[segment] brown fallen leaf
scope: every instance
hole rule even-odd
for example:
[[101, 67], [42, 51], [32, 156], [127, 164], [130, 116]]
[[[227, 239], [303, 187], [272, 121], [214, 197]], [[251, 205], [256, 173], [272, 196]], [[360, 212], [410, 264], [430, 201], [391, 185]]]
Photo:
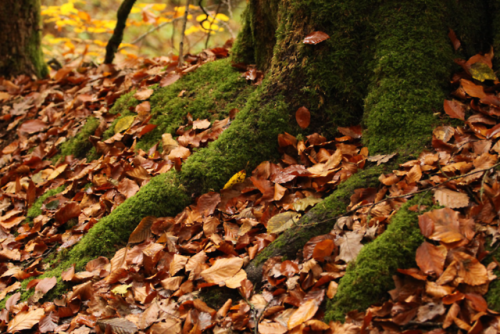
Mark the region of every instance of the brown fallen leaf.
[[469, 196], [465, 193], [457, 192], [447, 188], [438, 188], [434, 194], [434, 199], [441, 205], [452, 209], [455, 208], [460, 208], [467, 207], [469, 203]]
[[38, 324], [41, 319], [45, 313], [43, 308], [39, 308], [27, 311], [23, 311], [17, 314], [8, 324], [7, 332], [11, 333], [23, 330], [31, 329], [34, 325]]
[[465, 105], [455, 100], [444, 100], [444, 104], [443, 107], [446, 114], [452, 118], [463, 120], [465, 119]]
[[443, 246], [436, 246], [425, 241], [416, 251], [416, 261], [419, 268], [426, 274], [432, 275], [433, 274], [438, 276], [442, 274], [447, 252], [446, 248]]
[[311, 44], [315, 45], [326, 40], [330, 38], [331, 37], [327, 34], [321, 31], [315, 31], [306, 36], [303, 41], [304, 44]]
[[309, 110], [305, 107], [300, 107], [296, 112], [295, 117], [296, 115], [296, 120], [298, 124], [302, 129], [306, 129], [309, 126], [310, 122], [310, 118], [311, 116]]
[[142, 101], [149, 99], [154, 92], [154, 90], [149, 88], [147, 89], [145, 89], [138, 91], [133, 95], [137, 100]]
[[212, 267], [202, 271], [200, 274], [206, 282], [210, 283], [221, 284], [234, 276], [239, 272], [243, 265], [243, 259], [236, 257], [231, 258], [225, 258], [216, 260]]

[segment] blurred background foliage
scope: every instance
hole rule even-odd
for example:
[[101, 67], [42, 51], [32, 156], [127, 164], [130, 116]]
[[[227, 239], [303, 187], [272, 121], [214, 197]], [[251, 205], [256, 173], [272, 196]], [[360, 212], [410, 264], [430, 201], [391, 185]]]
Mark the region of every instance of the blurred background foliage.
[[[47, 60], [54, 58], [60, 61], [67, 61], [84, 54], [87, 59], [100, 63], [104, 58], [106, 45], [116, 24], [116, 13], [123, 0], [42, 0], [43, 42], [43, 50]], [[123, 41], [117, 54], [117, 62], [125, 61], [140, 57], [176, 56], [178, 51], [185, 8], [185, 0], [137, 0], [128, 19]], [[199, 0], [191, 0], [184, 44], [184, 52], [195, 54], [206, 48], [207, 37], [210, 32], [208, 48], [219, 47], [236, 37], [241, 25], [241, 16], [248, 0], [202, 0], [202, 6], [209, 15], [208, 19], [200, 7]]]

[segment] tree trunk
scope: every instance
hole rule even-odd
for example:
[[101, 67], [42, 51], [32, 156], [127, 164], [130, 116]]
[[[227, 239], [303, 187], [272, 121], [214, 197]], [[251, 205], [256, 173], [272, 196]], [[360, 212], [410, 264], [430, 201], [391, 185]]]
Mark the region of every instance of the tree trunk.
[[[155, 178], [138, 193], [96, 224], [72, 250], [59, 256], [61, 261], [58, 267], [45, 273], [43, 277], [55, 276], [75, 262], [80, 269], [92, 258], [113, 251], [113, 245], [124, 241], [143, 216], [151, 215], [175, 215], [196, 195], [211, 190], [219, 190], [234, 173], [246, 167], [250, 171], [262, 161], [277, 158], [277, 135], [286, 131], [295, 135], [306, 135], [316, 131], [331, 139], [337, 127], [362, 123], [365, 129], [363, 138], [371, 154], [398, 152], [403, 158], [419, 153], [430, 141], [433, 126], [445, 121], [433, 115], [442, 109], [443, 100], [449, 91], [448, 80], [456, 68], [453, 58], [464, 58], [488, 49], [496, 40], [496, 33], [491, 33], [498, 1], [416, 0], [396, 1], [348, 0], [250, 0], [244, 19], [244, 26], [233, 50], [233, 61], [256, 64], [266, 72], [266, 78], [258, 89], [254, 91], [230, 127], [213, 143], [192, 155], [183, 165], [181, 173], [173, 171]], [[396, 268], [413, 264], [414, 252], [420, 241], [415, 215], [403, 209], [392, 219], [389, 230], [362, 251], [341, 282], [335, 300], [328, 304], [327, 318], [341, 320], [346, 311], [364, 308], [384, 297]], [[261, 278], [261, 264], [270, 257], [285, 253], [292, 256], [314, 235], [327, 232], [334, 224], [333, 218], [344, 211], [353, 190], [360, 187], [377, 186], [377, 178], [384, 167], [374, 167], [355, 175], [325, 200], [324, 205], [317, 206], [300, 220], [296, 229], [283, 234], [247, 266], [248, 277], [257, 283]], [[311, 125], [304, 131], [295, 122], [295, 110], [304, 105], [311, 111]], [[304, 37], [317, 30], [327, 33], [331, 38], [316, 45], [303, 44]], [[462, 43], [461, 49], [455, 53], [447, 35], [450, 28], [454, 30]], [[415, 200], [430, 203], [427, 198]]]
[[40, 0], [1, 0], [0, 4], [0, 76], [8, 77], [21, 74], [34, 75], [40, 78], [47, 76], [48, 72], [43, 56], [41, 48], [40, 7]]

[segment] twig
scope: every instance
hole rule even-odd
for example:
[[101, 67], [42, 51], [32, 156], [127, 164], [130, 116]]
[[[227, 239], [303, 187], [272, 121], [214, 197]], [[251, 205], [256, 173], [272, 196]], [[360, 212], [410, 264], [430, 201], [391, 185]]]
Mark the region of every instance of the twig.
[[[220, 2], [217, 7], [215, 16], [211, 20], [209, 23], [209, 28], [207, 34], [207, 36], [205, 44], [205, 50], [206, 48], [207, 50], [210, 37], [212, 30], [212, 26], [216, 19], [220, 9], [222, 2]], [[211, 15], [207, 14], [208, 17], [211, 17], [209, 16]], [[201, 4], [201, 0], [200, 0], [200, 4]]]
[[172, 24], [177, 21], [183, 19], [180, 17], [176, 18], [175, 18], [168, 22], [164, 22], [155, 27], [152, 28], [140, 36], [130, 43], [131, 44], [136, 44], [143, 40], [146, 37], [152, 33], [160, 29], [170, 23], [172, 23]]
[[181, 35], [181, 39], [180, 44], [179, 51], [178, 68], [181, 68], [183, 65], [183, 50], [185, 33], [187, 22], [188, 15], [189, 9], [189, 4], [190, 0], [186, 0], [186, 6], [184, 16], [183, 26]]
[[126, 25], [126, 21], [131, 10], [136, 0], [124, 0], [120, 6], [117, 15], [117, 22], [113, 34], [108, 43], [106, 47], [106, 53], [105, 57], [104, 64], [110, 64], [114, 61], [115, 54], [119, 47], [123, 39], [123, 33]]

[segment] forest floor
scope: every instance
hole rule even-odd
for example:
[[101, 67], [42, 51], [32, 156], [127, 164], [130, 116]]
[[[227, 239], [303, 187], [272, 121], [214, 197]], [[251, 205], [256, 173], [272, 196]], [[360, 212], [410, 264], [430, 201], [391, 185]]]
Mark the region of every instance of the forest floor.
[[[379, 187], [355, 189], [346, 213], [330, 223], [333, 227], [330, 233], [312, 238], [295, 258], [272, 257], [264, 265], [262, 282], [254, 284], [248, 279], [244, 267], [283, 231], [294, 228], [295, 222], [358, 170], [397, 159], [396, 154], [371, 156], [362, 143], [362, 126], [338, 128], [338, 136], [330, 139], [315, 132], [304, 138], [285, 133], [277, 137], [282, 161], [264, 161], [248, 176], [243, 170], [230, 179], [223, 190], [200, 195], [176, 217], [144, 217], [133, 231], [116, 231], [128, 235], [123, 244], [103, 245], [103, 256], [65, 269], [58, 275], [47, 275], [76, 243], [95, 225], [147, 185], [153, 177], [181, 167], [193, 152], [206, 146], [230, 126], [239, 109], [235, 107], [225, 114], [212, 111], [207, 119], [196, 119], [188, 112], [172, 130], [150, 135], [161, 128], [151, 102], [158, 89], [167, 89], [214, 64], [227, 61], [228, 51], [220, 47], [189, 58], [187, 65], [179, 72], [176, 60], [165, 58], [132, 60], [118, 66], [93, 67], [77, 60], [52, 73], [50, 79], [35, 81], [25, 76], [0, 81], [1, 130], [0, 259], [0, 328], [1, 332], [80, 333], [108, 332], [181, 333], [294, 333], [441, 332], [462, 330], [471, 333], [495, 333], [500, 329], [498, 325], [499, 287], [495, 285], [499, 264], [493, 255], [499, 240], [500, 185], [499, 162], [500, 144], [500, 85], [492, 69], [492, 53], [459, 62], [464, 70], [451, 78], [452, 99], [444, 101], [442, 116], [454, 118], [453, 125], [435, 127], [428, 149], [412, 160], [402, 162], [392, 173], [379, 176]], [[345, 322], [324, 322], [327, 300], [334, 299], [341, 279], [364, 246], [386, 230], [397, 211], [404, 209], [417, 217], [422, 239], [413, 268], [400, 268], [386, 299], [366, 310], [354, 310], [346, 315]], [[259, 84], [263, 75], [252, 67], [235, 66], [241, 94]], [[307, 129], [310, 117], [308, 109], [300, 108], [295, 114], [299, 126]], [[196, 93], [180, 89], [175, 98], [196, 99]]]

